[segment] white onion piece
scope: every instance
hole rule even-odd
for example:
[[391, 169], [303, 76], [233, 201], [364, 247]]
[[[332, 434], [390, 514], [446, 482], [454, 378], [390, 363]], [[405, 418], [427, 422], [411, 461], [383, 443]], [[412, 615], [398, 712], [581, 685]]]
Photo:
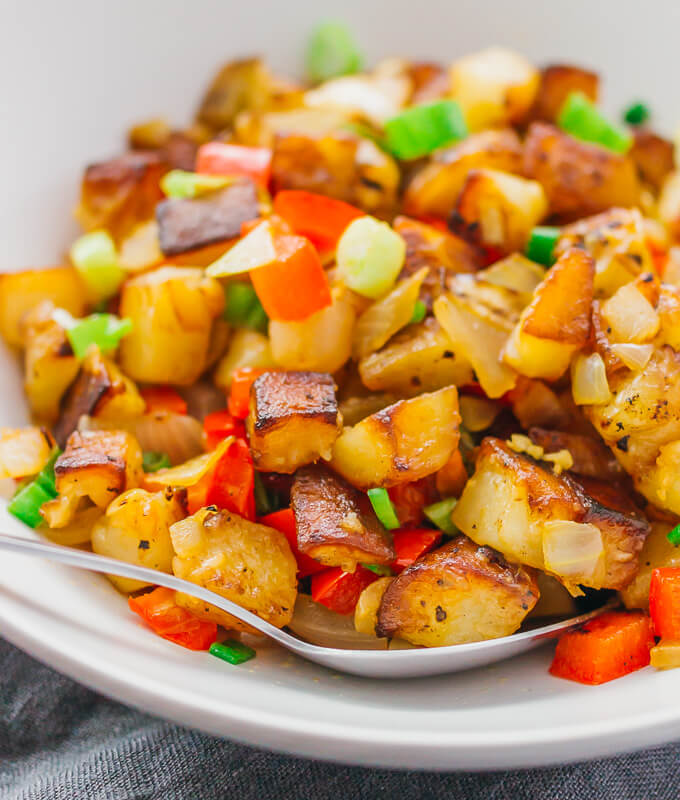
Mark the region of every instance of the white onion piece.
[[543, 523], [543, 556], [546, 570], [560, 576], [580, 582], [588, 578], [594, 577], [601, 565], [604, 553], [601, 531], [593, 524], [558, 520]]
[[467, 430], [474, 432], [478, 432], [489, 428], [500, 411], [499, 405], [488, 399], [474, 396], [463, 395], [459, 399], [460, 412], [463, 424]]
[[225, 393], [209, 380], [202, 380], [188, 387], [179, 388], [178, 391], [187, 404], [187, 409], [188, 415], [197, 419], [202, 422], [207, 415], [216, 411], [225, 410], [227, 405]]
[[624, 364], [628, 368], [635, 371], [640, 371], [645, 367], [652, 355], [654, 348], [654, 344], [643, 344], [621, 343], [611, 345], [611, 350]]
[[660, 325], [660, 319], [656, 310], [633, 283], [628, 283], [616, 291], [614, 295], [602, 304], [602, 314], [608, 324], [609, 329], [608, 334], [610, 339], [616, 342], [625, 342], [640, 343], [651, 340], [658, 332]]
[[597, 405], [609, 402], [611, 395], [606, 374], [606, 368], [603, 360], [597, 352], [588, 356], [579, 355], [572, 364], [572, 391], [575, 404], [580, 405]]
[[313, 644], [326, 647], [342, 649], [377, 650], [385, 650], [388, 646], [388, 640], [356, 632], [354, 625], [354, 616], [338, 614], [317, 603], [308, 595], [298, 594], [293, 617], [288, 626], [299, 637]]

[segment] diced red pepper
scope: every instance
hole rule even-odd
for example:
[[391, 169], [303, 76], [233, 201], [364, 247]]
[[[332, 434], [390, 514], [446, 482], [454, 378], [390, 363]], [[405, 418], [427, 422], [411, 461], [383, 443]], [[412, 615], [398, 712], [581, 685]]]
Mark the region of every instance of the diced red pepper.
[[248, 444], [242, 439], [235, 439], [215, 467], [210, 480], [206, 494], [206, 505], [215, 505], [219, 508], [230, 510], [249, 520], [255, 520], [254, 479], [254, 469]]
[[217, 625], [213, 622], [200, 620], [186, 609], [177, 605], [174, 600], [175, 592], [163, 587], [158, 587], [151, 592], [128, 599], [130, 609], [136, 613], [161, 637], [192, 650], [206, 650], [217, 640]]
[[277, 258], [275, 262], [251, 271], [250, 275], [253, 286], [260, 301], [270, 319], [281, 321], [300, 321], [331, 304], [331, 295], [328, 280], [317, 251], [309, 240], [303, 236], [277, 235], [275, 239]]
[[674, 567], [663, 567], [652, 570], [649, 598], [649, 607], [655, 635], [664, 639], [680, 640], [680, 568]]
[[246, 438], [246, 434], [245, 427], [241, 419], [239, 419], [226, 410], [222, 410], [209, 413], [205, 417], [203, 422], [204, 438], [205, 447], [208, 451], [212, 450], [224, 439], [228, 436], [234, 436], [238, 438]]
[[273, 206], [274, 212], [288, 223], [296, 234], [306, 237], [322, 252], [335, 250], [339, 238], [350, 223], [358, 217], [365, 216], [365, 212], [340, 200], [318, 194], [300, 190], [282, 190], [275, 196]]
[[450, 234], [450, 230], [448, 225], [444, 219], [431, 215], [421, 215], [416, 217], [417, 221], [424, 223], [444, 233]]
[[261, 368], [244, 367], [235, 370], [232, 374], [232, 380], [228, 402], [228, 410], [235, 418], [244, 419], [248, 416], [249, 411], [250, 391], [251, 386], [256, 379], [262, 374], [269, 370]]
[[245, 146], [213, 141], [200, 146], [197, 151], [196, 162], [196, 172], [200, 174], [250, 177], [265, 188], [268, 186], [271, 171], [272, 151], [268, 148]]
[[393, 544], [396, 556], [391, 565], [393, 572], [400, 572], [413, 563], [420, 557], [438, 545], [442, 538], [441, 531], [430, 529], [414, 529], [410, 530], [398, 530], [393, 533]]
[[423, 507], [434, 501], [431, 482], [427, 477], [416, 481], [396, 485], [388, 489], [388, 494], [394, 506], [400, 523], [402, 527], [419, 525], [423, 518]]
[[179, 414], [187, 414], [187, 403], [179, 394], [176, 390], [168, 386], [159, 386], [155, 387], [151, 387], [141, 390], [141, 395], [146, 404], [146, 413], [161, 412], [169, 412]]
[[481, 262], [483, 268], [491, 265], [503, 258], [506, 253], [504, 251], [493, 246], [481, 246], [480, 248], [482, 256], [482, 260]]
[[301, 578], [318, 573], [327, 569], [327, 567], [305, 554], [300, 552], [297, 545], [297, 534], [295, 518], [292, 509], [288, 508], [277, 511], [262, 517], [259, 521], [263, 524], [276, 529], [285, 535], [287, 540], [296, 559], [298, 567], [298, 576]]
[[550, 671], [553, 675], [586, 684], [596, 685], [618, 678], [650, 664], [650, 650], [654, 643], [650, 618], [642, 612], [618, 612], [612, 611], [603, 614], [587, 623], [577, 630], [565, 633], [559, 639]]
[[343, 571], [339, 566], [325, 570], [312, 576], [311, 581], [311, 593], [313, 600], [322, 604], [331, 610], [344, 615], [353, 613], [361, 593], [365, 588], [378, 578], [376, 574], [358, 565], [356, 570], [352, 573]]
[[667, 248], [660, 245], [653, 239], [650, 237], [646, 237], [646, 244], [652, 258], [656, 272], [662, 279], [667, 265], [669, 255]]

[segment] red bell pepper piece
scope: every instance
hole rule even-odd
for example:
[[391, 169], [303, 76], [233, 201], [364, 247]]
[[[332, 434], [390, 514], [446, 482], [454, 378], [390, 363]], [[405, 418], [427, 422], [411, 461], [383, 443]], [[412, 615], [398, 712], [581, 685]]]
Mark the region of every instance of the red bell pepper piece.
[[273, 204], [274, 212], [288, 223], [296, 234], [307, 237], [322, 252], [335, 250], [339, 238], [350, 223], [355, 219], [365, 215], [363, 211], [342, 201], [322, 195], [300, 190], [283, 190], [276, 194]]
[[185, 400], [180, 396], [176, 390], [168, 386], [159, 386], [155, 387], [151, 387], [141, 390], [141, 395], [146, 404], [146, 413], [161, 412], [169, 412], [179, 414], [187, 414], [187, 405]]
[[241, 419], [245, 419], [249, 414], [250, 389], [254, 381], [262, 374], [269, 370], [261, 368], [244, 367], [235, 370], [232, 375], [232, 380], [228, 402], [228, 408], [230, 413], [235, 417]]
[[339, 567], [334, 567], [313, 575], [311, 579], [311, 593], [313, 600], [322, 604], [331, 610], [344, 615], [353, 613], [361, 593], [366, 587], [378, 578], [376, 574], [358, 565], [354, 573], [345, 572]]
[[327, 567], [305, 554], [300, 552], [297, 545], [297, 534], [295, 518], [292, 509], [288, 508], [271, 513], [258, 520], [263, 524], [276, 529], [285, 535], [287, 540], [296, 559], [298, 567], [298, 576], [302, 578], [327, 570]]
[[[488, 396], [484, 390], [478, 382], [471, 382], [463, 385], [459, 387], [459, 393], [462, 395], [466, 395], [484, 398], [488, 399]], [[510, 390], [499, 398], [496, 398], [496, 402], [509, 406], [512, 402], [512, 392], [515, 390]]]
[[228, 436], [232, 436], [245, 439], [246, 435], [245, 427], [242, 421], [236, 418], [228, 410], [222, 410], [209, 413], [205, 417], [203, 422], [204, 438], [205, 447], [208, 451], [212, 450], [224, 439]]
[[650, 618], [642, 612], [612, 612], [605, 613], [585, 624], [579, 629], [563, 634], [559, 639], [550, 671], [555, 676], [591, 685], [601, 684], [642, 668], [650, 663], [650, 650], [654, 643]]
[[268, 186], [271, 170], [272, 152], [269, 148], [245, 146], [213, 141], [200, 146], [197, 151], [196, 162], [196, 173], [212, 175], [241, 176], [250, 177], [265, 188]]
[[663, 567], [652, 570], [649, 598], [649, 606], [655, 635], [662, 638], [675, 640], [680, 639], [680, 568], [675, 567]]
[[136, 613], [161, 637], [192, 650], [206, 650], [217, 640], [217, 625], [213, 622], [200, 620], [186, 609], [177, 605], [174, 600], [175, 592], [163, 587], [158, 587], [151, 592], [128, 599], [130, 609]]
[[391, 565], [392, 570], [398, 573], [413, 563], [420, 557], [438, 545], [442, 537], [441, 531], [430, 529], [409, 529], [393, 531], [393, 544], [396, 556]]
[[448, 225], [444, 219], [431, 215], [420, 215], [416, 217], [417, 221], [424, 223], [444, 233], [450, 234], [450, 230]]
[[481, 246], [482, 262], [482, 267], [486, 267], [491, 265], [503, 258], [506, 253], [502, 250], [493, 246]]
[[422, 508], [435, 500], [431, 489], [432, 483], [426, 478], [415, 481], [396, 485], [387, 490], [402, 527], [419, 525], [423, 518]]
[[251, 271], [250, 276], [255, 291], [269, 318], [280, 321], [300, 321], [331, 304], [331, 295], [328, 280], [317, 251], [309, 240], [301, 236], [278, 235], [274, 237], [277, 258], [275, 262]]
[[255, 520], [254, 479], [254, 469], [249, 448], [244, 439], [235, 439], [215, 467], [210, 480], [206, 494], [206, 505], [215, 505], [219, 508], [230, 510], [249, 520]]

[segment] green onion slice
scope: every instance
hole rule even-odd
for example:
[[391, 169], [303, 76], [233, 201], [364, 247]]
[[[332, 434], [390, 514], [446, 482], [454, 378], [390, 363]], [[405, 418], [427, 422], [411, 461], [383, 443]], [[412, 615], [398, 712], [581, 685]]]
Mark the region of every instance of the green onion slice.
[[667, 536], [668, 541], [676, 547], [680, 545], [680, 523], [668, 533]]
[[40, 514], [40, 509], [43, 504], [53, 499], [55, 495], [51, 494], [42, 484], [35, 480], [18, 489], [7, 506], [9, 512], [26, 524], [35, 529], [43, 520]]
[[85, 282], [91, 299], [94, 304], [104, 301], [116, 294], [127, 274], [118, 264], [118, 257], [114, 241], [108, 232], [102, 230], [88, 233], [80, 237], [75, 241], [70, 250], [70, 258], [75, 268]]
[[418, 299], [415, 302], [413, 314], [410, 321], [411, 324], [423, 322], [427, 313], [427, 308], [425, 304], [422, 300]]
[[643, 124], [648, 121], [651, 115], [650, 109], [643, 102], [636, 102], [627, 108], [624, 113], [624, 118], [625, 122], [632, 126], [638, 126]]
[[207, 175], [177, 169], [167, 172], [161, 179], [160, 184], [162, 191], [170, 198], [191, 198], [223, 188], [234, 182], [234, 178], [230, 176], [214, 175]]
[[355, 73], [361, 69], [363, 62], [362, 55], [348, 27], [341, 22], [329, 21], [317, 27], [311, 35], [306, 52], [305, 62], [307, 75], [312, 82], [320, 82], [343, 75]]
[[96, 344], [103, 353], [115, 350], [118, 346], [121, 339], [132, 331], [132, 320], [128, 318], [121, 319], [111, 314], [96, 313], [77, 321], [63, 312], [57, 315], [58, 309], [53, 316], [66, 330], [67, 335], [74, 353], [79, 359], [83, 358], [92, 344]]
[[600, 145], [618, 153], [625, 153], [630, 147], [632, 143], [632, 136], [611, 123], [605, 118], [591, 101], [582, 92], [572, 92], [567, 98], [560, 111], [558, 118], [558, 124], [561, 129], [578, 139]]
[[400, 523], [394, 507], [387, 491], [385, 488], [371, 488], [367, 493], [376, 515], [385, 528], [392, 530], [400, 527]]
[[392, 570], [389, 566], [385, 565], [371, 564], [362, 564], [361, 566], [370, 571], [380, 576], [391, 576], [394, 574]]
[[250, 660], [257, 655], [254, 649], [236, 640], [228, 640], [223, 643], [214, 642], [209, 649], [210, 654], [233, 665], [238, 665]]
[[445, 533], [451, 535], [457, 534], [458, 530], [451, 520], [451, 514], [457, 502], [456, 498], [450, 497], [425, 507], [423, 511], [426, 516], [434, 525]]
[[532, 231], [526, 250], [526, 254], [529, 259], [545, 266], [552, 266], [555, 260], [554, 253], [556, 246], [561, 234], [560, 228], [549, 226], [537, 226]]
[[468, 132], [462, 109], [456, 100], [440, 100], [429, 103], [415, 106], [402, 112], [385, 123], [385, 143], [388, 150], [400, 160], [410, 160], [422, 157], [441, 147], [466, 137]]
[[261, 332], [266, 332], [269, 320], [251, 284], [244, 282], [231, 282], [225, 286], [225, 296], [226, 300], [224, 318], [236, 327], [246, 327]]
[[145, 473], [151, 473], [163, 469], [171, 467], [170, 459], [166, 453], [154, 451], [145, 451], [143, 454], [142, 466]]

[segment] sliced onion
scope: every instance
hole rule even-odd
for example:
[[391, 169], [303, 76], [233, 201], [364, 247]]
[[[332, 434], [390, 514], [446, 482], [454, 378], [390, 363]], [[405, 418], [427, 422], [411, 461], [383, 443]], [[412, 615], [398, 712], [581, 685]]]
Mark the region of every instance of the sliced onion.
[[188, 387], [179, 389], [179, 393], [187, 403], [187, 407], [188, 415], [202, 422], [207, 415], [213, 412], [226, 409], [226, 398], [225, 393], [209, 380], [202, 380]]
[[588, 356], [579, 355], [572, 364], [572, 390], [574, 402], [578, 405], [600, 405], [609, 402], [611, 395], [606, 374], [606, 368], [603, 360], [597, 352]]
[[645, 367], [652, 355], [654, 348], [654, 344], [639, 344], [622, 343], [611, 345], [611, 350], [630, 370], [639, 371]]
[[594, 524], [560, 520], [543, 523], [543, 553], [545, 568], [548, 572], [573, 580], [577, 583], [594, 577], [600, 568], [604, 554], [604, 549], [600, 530]]
[[145, 487], [152, 491], [159, 490], [167, 486], [178, 487], [187, 487], [195, 485], [209, 472], [214, 468], [226, 452], [234, 440], [234, 436], [229, 436], [218, 443], [214, 450], [204, 453], [176, 466], [160, 470], [146, 475], [144, 482]]
[[388, 646], [388, 640], [357, 632], [354, 627], [354, 620], [353, 615], [340, 615], [313, 601], [309, 595], [298, 594], [293, 617], [288, 627], [297, 635], [310, 643], [330, 648], [367, 650], [368, 649], [385, 650]]
[[660, 325], [660, 319], [658, 313], [647, 299], [636, 287], [632, 282], [618, 289], [614, 295], [602, 304], [602, 314], [608, 324], [611, 340], [615, 342], [625, 342], [640, 343], [651, 340], [658, 332]]
[[463, 424], [467, 430], [474, 432], [478, 432], [489, 428], [500, 411], [499, 405], [490, 400], [479, 397], [463, 395], [459, 399], [460, 412]]

